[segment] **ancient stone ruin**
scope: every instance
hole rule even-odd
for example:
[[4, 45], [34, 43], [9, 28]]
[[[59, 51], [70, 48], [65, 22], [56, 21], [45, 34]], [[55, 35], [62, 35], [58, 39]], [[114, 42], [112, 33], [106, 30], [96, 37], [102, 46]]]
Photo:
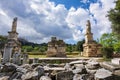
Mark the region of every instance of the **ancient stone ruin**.
[[82, 60], [72, 61], [68, 63], [55, 64], [41, 63], [24, 64], [19, 66], [15, 64], [11, 63], [0, 64], [0, 80], [120, 80], [120, 64], [116, 65], [116, 64], [109, 62], [98, 62], [98, 59], [90, 59], [86, 60], [80, 59]]
[[[14, 18], [12, 29], [12, 30], [9, 35], [8, 40], [8, 41], [6, 44], [3, 57], [3, 63], [0, 64], [0, 80], [120, 80], [120, 59], [118, 58], [112, 59], [111, 62], [99, 62], [99, 59], [79, 59], [74, 61], [70, 61], [71, 59], [68, 61], [70, 62], [65, 62], [57, 64], [58, 63], [48, 63], [44, 61], [40, 62], [38, 58], [35, 58], [31, 64], [28, 64], [29, 59], [27, 54], [23, 54], [21, 57], [20, 50], [21, 50], [19, 40], [18, 42], [17, 37], [18, 33], [16, 31], [17, 18]], [[48, 44], [48, 49], [47, 54], [48, 56], [65, 57], [65, 44], [63, 40], [57, 40], [56, 37], [52, 37], [51, 41]], [[93, 40], [91, 30], [90, 23], [88, 20], [88, 26], [86, 34], [86, 41], [84, 45], [84, 53], [86, 49], [86, 54], [87, 56], [99, 54], [99, 53], [94, 51], [94, 49], [96, 49], [96, 50], [100, 47], [96, 46], [98, 45], [100, 44], [96, 44]], [[12, 58], [12, 63], [11, 63], [10, 59]], [[63, 61], [67, 61], [68, 58], [65, 58], [66, 60]], [[0, 62], [1, 60], [1, 54], [0, 56]], [[95, 48], [93, 47], [95, 46], [97, 47]], [[59, 58], [59, 59], [63, 59], [63, 58]], [[42, 57], [41, 60], [43, 60]], [[93, 51], [94, 53], [91, 52]], [[50, 59], [49, 57], [48, 59]], [[24, 60], [21, 60], [22, 59]]]
[[5, 45], [3, 57], [3, 63], [10, 62], [10, 60], [12, 56], [14, 53], [18, 53], [18, 55], [21, 51], [21, 44], [18, 40], [18, 34], [16, 30], [17, 26], [17, 18], [14, 18], [13, 21], [12, 26], [12, 30], [8, 32], [9, 36], [8, 34], [8, 39], [6, 44]]
[[88, 19], [86, 26], [85, 40], [85, 43], [83, 45], [83, 51], [82, 55], [85, 56], [90, 57], [94, 57], [101, 56], [101, 51], [102, 45], [101, 44], [97, 44], [93, 39], [93, 33], [91, 31], [91, 25], [89, 20]]
[[56, 37], [52, 37], [50, 42], [48, 42], [48, 46], [47, 55], [49, 57], [66, 57], [65, 51], [66, 45], [65, 47], [65, 42], [62, 40], [57, 40]]

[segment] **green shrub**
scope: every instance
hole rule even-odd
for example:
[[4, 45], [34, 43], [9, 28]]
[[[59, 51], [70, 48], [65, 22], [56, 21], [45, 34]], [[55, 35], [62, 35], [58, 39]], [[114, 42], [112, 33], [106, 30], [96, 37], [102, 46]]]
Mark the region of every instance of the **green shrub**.
[[102, 48], [103, 58], [112, 58], [113, 54], [113, 48], [109, 47], [104, 47]]
[[80, 54], [80, 52], [66, 52], [67, 55], [76, 55]]

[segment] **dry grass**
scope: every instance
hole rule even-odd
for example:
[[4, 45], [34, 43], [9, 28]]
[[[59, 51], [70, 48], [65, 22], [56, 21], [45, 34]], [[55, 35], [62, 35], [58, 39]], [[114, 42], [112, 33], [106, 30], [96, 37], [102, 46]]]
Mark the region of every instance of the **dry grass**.
[[[47, 58], [47, 56], [45, 55], [29, 55], [29, 58]], [[68, 58], [72, 58], [81, 57], [80, 55], [67, 55]]]

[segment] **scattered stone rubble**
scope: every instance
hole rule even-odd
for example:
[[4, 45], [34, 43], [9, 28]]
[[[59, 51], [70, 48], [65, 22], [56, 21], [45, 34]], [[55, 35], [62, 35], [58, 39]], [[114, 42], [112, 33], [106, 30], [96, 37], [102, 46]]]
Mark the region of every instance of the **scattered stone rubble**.
[[17, 64], [10, 63], [0, 64], [0, 80], [120, 80], [120, 65], [114, 64], [110, 62], [97, 62], [96, 60], [92, 59], [86, 61], [85, 60], [73, 61], [69, 63], [59, 64], [50, 64], [40, 63], [24, 64], [18, 66]]

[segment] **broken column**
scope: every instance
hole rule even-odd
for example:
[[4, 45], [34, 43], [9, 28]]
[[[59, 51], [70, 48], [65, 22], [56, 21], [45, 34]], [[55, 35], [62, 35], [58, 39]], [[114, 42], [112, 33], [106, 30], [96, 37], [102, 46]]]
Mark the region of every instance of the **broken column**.
[[5, 45], [3, 56], [3, 62], [1, 63], [5, 63], [10, 62], [11, 57], [12, 59], [12, 54], [15, 53], [20, 53], [21, 51], [21, 45], [19, 41], [18, 40], [18, 36], [17, 38], [18, 34], [16, 30], [17, 26], [17, 20], [16, 16], [13, 20], [12, 27], [11, 31], [8, 32], [9, 36], [8, 34], [8, 39], [6, 44]]

